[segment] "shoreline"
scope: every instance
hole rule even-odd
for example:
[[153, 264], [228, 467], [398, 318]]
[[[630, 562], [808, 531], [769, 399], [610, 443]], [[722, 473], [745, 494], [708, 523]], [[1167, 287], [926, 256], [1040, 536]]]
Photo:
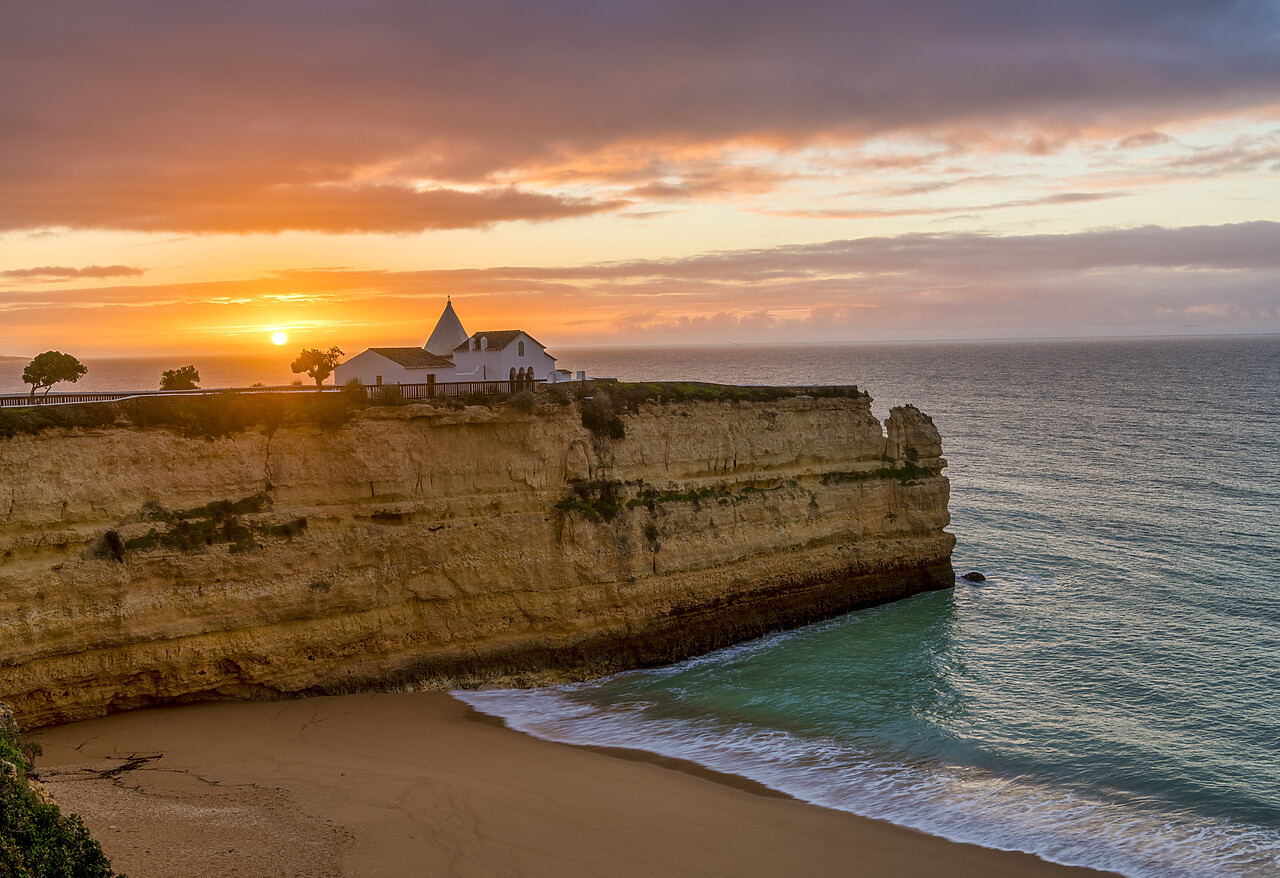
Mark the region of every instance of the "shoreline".
[[513, 728], [501, 717], [483, 712], [461, 701], [466, 709], [463, 720], [499, 728], [543, 742], [601, 754], [616, 759], [654, 765], [701, 779], [721, 784], [748, 794], [791, 801], [801, 801], [790, 794], [773, 788], [747, 777], [712, 769], [693, 761], [636, 748], [585, 744], [567, 744], [542, 738]]
[[956, 843], [884, 822], [804, 803], [748, 780], [643, 751], [566, 745], [518, 732], [442, 692], [334, 696], [275, 702], [220, 702], [138, 711], [38, 731], [46, 754], [37, 762], [41, 778], [65, 810], [80, 814], [115, 865], [132, 878], [155, 876], [343, 876], [519, 874], [523, 876], [656, 875], [848, 875], [852, 863], [862, 876], [1078, 876], [1114, 874], [1050, 863], [1033, 855]]

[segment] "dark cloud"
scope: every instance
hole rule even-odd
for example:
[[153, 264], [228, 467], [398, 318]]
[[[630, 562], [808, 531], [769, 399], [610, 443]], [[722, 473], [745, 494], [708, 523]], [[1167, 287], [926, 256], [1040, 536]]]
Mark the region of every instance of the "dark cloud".
[[[0, 39], [0, 229], [58, 226], [206, 232], [293, 229], [377, 231], [461, 227], [613, 209], [616, 204], [504, 188], [508, 181], [536, 179], [542, 168], [594, 167], [617, 146], [670, 154], [698, 144], [763, 143], [775, 148], [904, 132], [952, 133], [953, 143], [983, 141], [1032, 153], [1052, 150], [1082, 132], [1103, 126], [1138, 136], [1182, 119], [1275, 107], [1280, 76], [1276, 4], [1259, 0], [1078, 0], [1071, 2], [908, 0], [894, 3], [807, 2], [601, 3], [596, 0], [417, 2], [407, 0], [174, 3], [163, 0], [6, 4]], [[678, 175], [674, 190], [646, 193], [655, 198], [720, 194], [719, 183]], [[663, 177], [639, 175], [628, 186], [663, 185]]]
[[1170, 229], [1156, 226], [1055, 235], [1000, 236], [976, 233], [903, 235], [889, 238], [864, 238], [815, 244], [709, 254], [685, 259], [622, 263], [576, 269], [594, 272], [596, 277], [623, 278], [642, 276], [710, 277], [737, 282], [779, 275], [795, 278], [838, 275], [953, 276], [977, 281], [1004, 272], [1028, 276], [1055, 273], [1083, 273], [1105, 268], [1182, 269], [1252, 272], [1280, 271], [1280, 222], [1253, 222], [1237, 224]]
[[92, 265], [82, 268], [59, 266], [46, 266], [0, 271], [0, 277], [28, 280], [57, 281], [91, 278], [100, 279], [118, 277], [135, 277], [144, 274], [146, 269], [121, 265], [113, 265], [105, 266]]
[[204, 188], [147, 186], [120, 198], [93, 189], [80, 193], [65, 192], [54, 186], [20, 182], [12, 187], [8, 218], [0, 211], [0, 229], [5, 222], [85, 228], [101, 227], [144, 232], [176, 231], [194, 233], [272, 233], [298, 229], [332, 233], [355, 232], [413, 232], [426, 230], [484, 227], [498, 222], [519, 220], [538, 221], [585, 215], [619, 207], [626, 202], [605, 202], [584, 198], [568, 198], [505, 187], [470, 191], [442, 188], [419, 191], [403, 186], [288, 185], [262, 186], [242, 182]]
[[1121, 138], [1116, 145], [1122, 149], [1139, 148], [1162, 145], [1173, 142], [1173, 138], [1165, 133], [1154, 131], [1146, 131]]
[[[725, 304], [725, 290], [754, 290], [778, 300], [777, 290], [819, 292], [850, 288], [850, 282], [917, 291], [929, 288], [1054, 277], [1075, 277], [1111, 270], [1217, 273], [1239, 279], [1280, 273], [1280, 222], [1248, 223], [1170, 229], [1156, 226], [1066, 234], [1004, 236], [976, 233], [916, 234], [709, 253], [685, 258], [615, 262], [576, 266], [520, 267], [403, 272], [334, 269], [281, 271], [270, 282], [286, 287], [292, 283], [312, 293], [372, 289], [393, 295], [431, 295], [540, 296], [550, 292], [625, 297], [661, 292], [700, 302], [703, 295]], [[809, 302], [805, 296], [786, 296], [796, 302]], [[1167, 278], [1151, 283], [1158, 291]]]

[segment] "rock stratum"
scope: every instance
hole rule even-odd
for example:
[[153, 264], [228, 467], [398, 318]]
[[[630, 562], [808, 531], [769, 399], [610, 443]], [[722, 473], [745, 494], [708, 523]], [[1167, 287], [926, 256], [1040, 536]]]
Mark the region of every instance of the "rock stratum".
[[211, 440], [157, 427], [61, 428], [0, 440], [0, 694], [31, 727], [156, 704], [218, 698], [259, 698], [417, 686], [524, 685], [587, 677], [680, 659], [766, 633], [952, 584], [948, 497], [940, 437], [930, 419], [911, 407], [895, 408], [882, 428], [865, 395], [855, 398], [787, 398], [774, 401], [647, 404], [623, 418], [626, 438], [604, 439], [584, 428], [577, 406], [439, 408], [428, 405], [368, 408], [336, 430], [304, 425], [259, 428]]

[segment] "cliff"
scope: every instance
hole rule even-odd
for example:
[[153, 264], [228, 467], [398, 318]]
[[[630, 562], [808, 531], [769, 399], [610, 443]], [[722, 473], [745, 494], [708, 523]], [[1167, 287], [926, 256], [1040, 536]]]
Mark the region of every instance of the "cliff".
[[336, 430], [303, 424], [256, 428], [215, 439], [190, 438], [173, 429], [134, 426], [58, 429], [0, 440], [0, 693], [30, 725], [46, 725], [154, 703], [418, 685], [524, 684], [583, 677], [675, 660], [752, 637], [951, 583], [948, 489], [938, 431], [913, 407], [895, 409], [882, 430], [866, 398], [646, 404], [622, 418], [626, 438], [604, 439], [585, 428], [576, 405], [444, 408], [422, 405], [365, 409]]

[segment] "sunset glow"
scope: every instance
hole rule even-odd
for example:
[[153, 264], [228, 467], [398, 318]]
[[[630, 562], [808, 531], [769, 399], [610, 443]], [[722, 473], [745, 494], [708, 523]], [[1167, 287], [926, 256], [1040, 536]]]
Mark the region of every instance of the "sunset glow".
[[253, 351], [264, 326], [287, 325], [311, 347], [421, 344], [449, 294], [469, 325], [520, 326], [551, 346], [1280, 331], [1280, 17], [1274, 4], [952, 2], [915, 0], [898, 4], [812, 3], [792, 6], [528, 4], [487, 12], [480, 6], [378, 3], [356, 6], [180, 4], [16, 4], [0, 30], [0, 107], [10, 124], [0, 150], [0, 354], [28, 355], [54, 347], [86, 355]]
[[282, 331], [277, 331], [272, 334], [271, 339], [272, 343], [278, 346], [283, 345], [288, 341], [288, 336]]

